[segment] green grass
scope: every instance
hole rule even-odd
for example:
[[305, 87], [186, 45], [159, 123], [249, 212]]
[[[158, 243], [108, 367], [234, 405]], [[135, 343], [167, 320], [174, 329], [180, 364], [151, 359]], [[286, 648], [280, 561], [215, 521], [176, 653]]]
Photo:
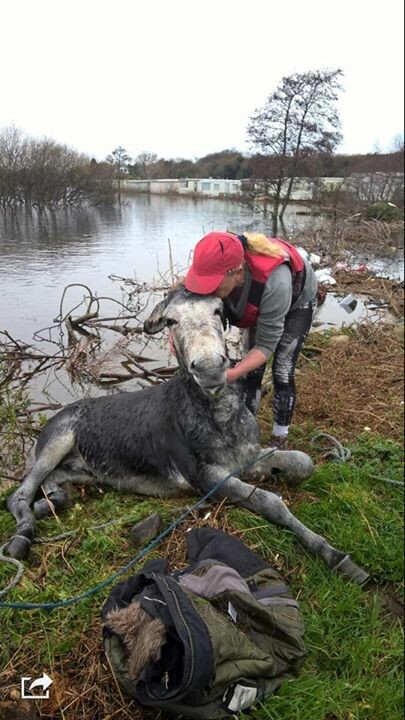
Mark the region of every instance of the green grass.
[[[332, 574], [321, 561], [310, 556], [288, 531], [270, 525], [249, 513], [229, 505], [221, 511], [233, 529], [243, 531], [244, 541], [282, 571], [299, 599], [306, 626], [307, 659], [298, 678], [284, 685], [279, 692], [248, 716], [262, 720], [399, 720], [403, 717], [402, 686], [402, 658], [403, 636], [401, 623], [391, 616], [378, 595], [363, 590]], [[304, 523], [324, 535], [334, 545], [346, 551], [379, 581], [389, 581], [397, 596], [403, 592], [402, 488], [386, 483], [383, 478], [402, 480], [402, 452], [398, 445], [381, 437], [365, 434], [356, 440], [351, 461], [347, 464], [327, 463], [318, 467], [314, 475], [291, 496], [290, 507]], [[38, 535], [45, 538], [77, 527], [81, 530], [75, 540], [35, 546], [21, 584], [7, 595], [7, 600], [43, 602], [67, 598], [83, 592], [108, 577], [137, 553], [128, 545], [128, 528], [139, 519], [159, 509], [167, 523], [177, 513], [182, 501], [141, 500], [110, 491], [102, 493], [92, 488], [83, 498], [78, 496], [73, 506], [56, 521], [52, 518], [39, 522]], [[51, 612], [0, 610], [1, 619], [0, 630], [0, 672], [12, 665], [17, 676], [37, 668], [40, 674], [44, 668], [52, 677], [52, 669], [66, 664], [83, 636], [94, 624], [109, 588], [76, 605]], [[0, 545], [13, 533], [14, 522], [4, 508], [4, 493], [0, 498]], [[14, 576], [12, 567], [0, 563], [0, 589]], [[88, 528], [115, 518], [123, 521], [96, 532]]]

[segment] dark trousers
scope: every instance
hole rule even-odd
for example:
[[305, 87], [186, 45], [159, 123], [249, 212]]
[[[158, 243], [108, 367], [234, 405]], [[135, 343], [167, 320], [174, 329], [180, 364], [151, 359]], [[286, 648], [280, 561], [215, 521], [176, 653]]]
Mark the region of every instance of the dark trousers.
[[[288, 313], [285, 320], [283, 333], [274, 351], [272, 368], [273, 384], [273, 422], [286, 427], [290, 424], [294, 411], [296, 399], [296, 392], [294, 374], [299, 353], [310, 329], [317, 301], [313, 301]], [[259, 406], [261, 395], [261, 386], [266, 365], [262, 366], [248, 374], [245, 379], [246, 403], [249, 409], [256, 415]], [[253, 348], [255, 344], [255, 328], [249, 329], [248, 348]]]

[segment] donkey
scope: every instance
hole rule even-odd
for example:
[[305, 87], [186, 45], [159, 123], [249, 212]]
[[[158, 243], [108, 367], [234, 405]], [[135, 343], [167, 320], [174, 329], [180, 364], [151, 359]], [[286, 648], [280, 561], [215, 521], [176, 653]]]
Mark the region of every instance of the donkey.
[[[331, 546], [325, 539], [308, 528], [291, 513], [278, 495], [251, 483], [260, 477], [270, 483], [275, 472], [282, 472], [291, 483], [298, 483], [313, 473], [313, 463], [306, 454], [296, 451], [272, 451], [260, 448], [258, 427], [255, 418], [245, 405], [242, 383], [225, 384], [225, 372], [229, 364], [224, 332], [221, 300], [212, 296], [195, 295], [180, 287], [158, 304], [144, 325], [146, 333], [153, 334], [168, 328], [179, 365], [178, 373], [167, 382], [140, 391], [81, 400], [67, 406], [51, 418], [40, 433], [36, 449], [36, 460], [30, 472], [6, 503], [17, 523], [17, 530], [6, 548], [11, 557], [25, 558], [35, 535], [36, 521], [51, 513], [50, 502], [59, 511], [69, 499], [62, 483], [103, 484], [126, 492], [159, 497], [174, 497], [196, 493], [205, 494], [229, 476], [215, 492], [275, 523], [289, 528], [309, 551], [322, 557], [329, 567], [360, 583], [366, 582], [367, 574], [353, 562], [347, 554]], [[47, 498], [34, 501], [41, 485]]]

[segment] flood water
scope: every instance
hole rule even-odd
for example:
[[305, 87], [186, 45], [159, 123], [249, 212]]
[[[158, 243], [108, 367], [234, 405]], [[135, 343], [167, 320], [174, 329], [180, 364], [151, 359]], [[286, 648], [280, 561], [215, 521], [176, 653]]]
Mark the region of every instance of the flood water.
[[[204, 234], [213, 230], [229, 229], [240, 231], [253, 228], [269, 232], [269, 223], [233, 201], [161, 197], [139, 195], [127, 198], [122, 206], [105, 209], [65, 209], [41, 214], [22, 210], [0, 214], [0, 329], [6, 328], [14, 336], [29, 342], [35, 330], [49, 324], [58, 313], [60, 297], [65, 286], [71, 283], [84, 283], [99, 295], [119, 295], [117, 285], [108, 278], [113, 274], [148, 282], [169, 267], [169, 239], [174, 262], [181, 267], [187, 267], [191, 249]], [[318, 226], [323, 221], [318, 218], [297, 216], [292, 206], [286, 219], [288, 229]], [[68, 298], [74, 303], [75, 297], [73, 289]]]
[[[227, 229], [238, 231], [253, 229], [271, 234], [269, 221], [233, 201], [137, 195], [127, 197], [121, 207], [84, 209], [62, 209], [45, 213], [23, 210], [0, 212], [0, 330], [6, 330], [15, 338], [31, 344], [34, 331], [51, 325], [59, 312], [61, 295], [66, 285], [73, 283], [86, 284], [94, 294], [122, 299], [119, 284], [109, 279], [109, 275], [116, 275], [148, 282], [169, 268], [169, 239], [174, 263], [179, 270], [189, 266], [190, 253], [196, 242], [207, 232]], [[291, 205], [285, 217], [286, 232], [307, 229], [314, 232], [328, 220], [318, 216], [302, 215], [303, 207]], [[342, 313], [343, 321], [350, 321], [349, 317], [328, 297], [328, 306], [322, 311], [325, 322], [333, 322], [333, 313]], [[63, 309], [67, 311], [83, 298], [83, 288], [71, 288]], [[112, 314], [117, 315], [117, 306], [111, 305]]]

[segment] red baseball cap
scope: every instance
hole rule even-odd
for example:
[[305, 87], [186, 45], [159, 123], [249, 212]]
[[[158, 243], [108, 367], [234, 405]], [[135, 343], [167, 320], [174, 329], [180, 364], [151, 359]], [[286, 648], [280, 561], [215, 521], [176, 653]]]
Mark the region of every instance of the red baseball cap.
[[185, 286], [187, 290], [200, 294], [210, 294], [218, 288], [228, 271], [237, 267], [243, 261], [244, 253], [242, 244], [236, 235], [224, 232], [211, 232], [200, 240], [195, 247], [192, 266], [189, 270], [185, 280]]

